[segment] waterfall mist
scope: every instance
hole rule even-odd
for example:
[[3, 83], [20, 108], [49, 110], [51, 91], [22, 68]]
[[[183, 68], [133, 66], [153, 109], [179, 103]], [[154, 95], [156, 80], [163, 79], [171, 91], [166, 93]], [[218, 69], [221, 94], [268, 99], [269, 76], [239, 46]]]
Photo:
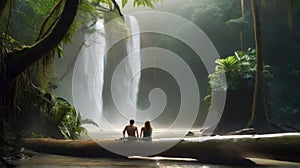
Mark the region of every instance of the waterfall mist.
[[101, 112], [103, 108], [103, 101], [102, 97], [104, 74], [104, 54], [106, 43], [104, 35], [103, 22], [104, 21], [100, 20], [94, 25], [94, 32], [90, 34], [86, 34], [84, 38], [85, 40], [81, 48], [74, 66], [73, 76], [73, 80], [72, 82], [73, 86], [72, 90], [73, 94], [73, 101], [77, 112], [81, 113], [82, 117], [92, 119], [100, 125], [102, 116]]
[[[218, 55], [215, 49], [203, 32], [197, 27], [186, 20], [164, 13], [155, 13], [161, 15], [160, 19], [153, 19], [153, 14], [149, 13], [126, 16], [124, 18], [119, 18], [111, 24], [110, 20], [106, 21], [100, 21], [94, 26], [95, 31], [85, 35], [84, 44], [79, 52], [73, 73], [73, 94], [74, 102], [77, 112], [81, 113], [82, 117], [94, 120], [99, 125], [99, 129], [93, 126], [86, 125], [90, 133], [96, 131], [104, 135], [103, 131], [109, 131], [113, 133], [106, 138], [118, 137], [122, 136], [122, 129], [128, 124], [130, 119], [136, 119], [136, 125], [140, 128], [143, 124], [145, 120], [151, 120], [154, 130], [160, 132], [154, 134], [154, 138], [161, 137], [165, 137], [171, 134], [170, 131], [181, 130], [180, 135], [185, 135], [185, 132], [193, 127], [197, 118], [205, 118], [207, 113], [203, 112], [199, 113], [205, 106], [200, 105], [201, 100], [199, 94], [207, 91], [207, 84], [202, 81], [207, 81], [207, 71], [213, 69], [214, 57]], [[163, 26], [166, 20], [170, 20], [168, 29], [150, 22], [159, 22]], [[138, 20], [144, 19], [149, 20], [149, 24], [139, 24]], [[197, 127], [201, 127], [202, 122], [197, 121]], [[175, 29], [171, 29], [171, 25], [179, 25]], [[199, 44], [198, 40], [201, 40], [201, 45], [196, 45]], [[151, 34], [151, 29], [155, 30]]]
[[[136, 107], [138, 98], [138, 94], [140, 78], [140, 73], [134, 73], [140, 71], [141, 65], [139, 49], [140, 51], [140, 41], [139, 28], [138, 23], [134, 16], [130, 16], [125, 18], [125, 25], [118, 29], [119, 33], [115, 33], [115, 31], [111, 33], [110, 30], [115, 30], [115, 24], [111, 25], [109, 24], [105, 25], [107, 30], [106, 33], [108, 34], [106, 39], [108, 46], [112, 44], [111, 48], [107, 48], [108, 51], [105, 57], [104, 79], [103, 94], [103, 112], [102, 110], [103, 117], [106, 121], [107, 125], [100, 128], [104, 128], [118, 130], [123, 128], [125, 124], [128, 124], [129, 119], [136, 119]], [[117, 44], [113, 44], [115, 38], [120, 38], [125, 35], [121, 33], [127, 33], [127, 39], [121, 39]], [[120, 72], [115, 82], [113, 82], [113, 76], [116, 71]], [[114, 100], [112, 96], [114, 93], [119, 100]], [[116, 22], [123, 23], [122, 19]], [[118, 108], [115, 101], [117, 101]]]
[[[72, 84], [73, 100], [77, 112], [81, 114], [83, 118], [88, 118], [94, 120], [99, 126], [96, 130], [102, 129], [103, 130], [117, 130], [121, 129], [128, 123], [129, 119], [136, 119], [136, 111], [131, 109], [136, 109], [138, 94], [140, 77], [140, 73], [134, 73], [140, 71], [141, 62], [139, 53], [140, 45], [139, 27], [136, 19], [132, 15], [125, 20], [126, 25], [121, 25], [119, 33], [113, 32], [111, 35], [109, 31], [114, 29], [106, 27], [103, 20], [99, 20], [92, 29], [92, 33], [88, 33], [84, 35], [84, 42], [80, 49], [74, 67]], [[112, 77], [117, 66], [121, 73], [121, 74], [117, 81], [115, 88], [115, 93], [119, 94], [120, 96], [125, 94], [127, 97], [118, 102], [120, 104], [124, 103], [126, 109], [120, 110], [116, 107], [111, 95], [112, 95]], [[113, 38], [117, 36], [122, 36], [124, 32], [132, 35], [109, 48], [108, 47]], [[96, 127], [87, 125], [85, 127], [92, 130]], [[129, 102], [133, 106], [130, 108], [126, 108]], [[124, 63], [122, 67], [118, 66], [122, 60]]]

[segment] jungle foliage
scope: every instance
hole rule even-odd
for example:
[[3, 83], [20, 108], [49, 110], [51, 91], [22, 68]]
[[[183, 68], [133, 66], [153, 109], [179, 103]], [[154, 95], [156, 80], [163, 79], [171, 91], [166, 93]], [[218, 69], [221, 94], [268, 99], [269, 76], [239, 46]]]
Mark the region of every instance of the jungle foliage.
[[[222, 59], [219, 59], [215, 61], [216, 64], [215, 73], [208, 75], [210, 87], [218, 91], [223, 90], [221, 91], [229, 89], [237, 91], [243, 88], [250, 88], [254, 86], [256, 61], [256, 54], [255, 49], [250, 48], [246, 51], [237, 51], [232, 55]], [[269, 65], [264, 65], [264, 77], [267, 81], [266, 86], [270, 85], [271, 79], [273, 78], [272, 71], [272, 67]], [[226, 77], [226, 82], [224, 78], [221, 78], [221, 73], [225, 73]]]
[[[40, 119], [44, 112], [53, 117], [54, 113], [48, 113], [53, 108], [53, 104], [49, 104], [48, 95], [39, 90], [45, 90], [48, 94], [56, 87], [57, 81], [52, 70], [53, 61], [57, 56], [64, 57], [63, 44], [70, 42], [73, 34], [80, 28], [88, 27], [96, 23], [97, 19], [102, 18], [113, 13], [122, 16], [121, 7], [128, 4], [128, 0], [123, 0], [120, 8], [115, 0], [81, 0], [77, 12], [76, 18], [68, 28], [69, 32], [62, 34], [64, 38], [54, 45], [48, 53], [41, 53], [25, 54], [51, 35], [63, 14], [66, 0], [4, 0], [0, 2], [1, 16], [0, 32], [1, 36], [0, 54], [1, 72], [1, 86], [3, 92], [10, 91], [6, 97], [0, 97], [1, 115], [1, 136], [3, 131], [2, 125], [6, 126], [19, 120], [32, 115], [31, 122], [44, 121]], [[234, 56], [226, 57], [236, 50], [243, 50], [243, 46], [254, 48], [253, 28], [251, 14], [251, 7], [249, 1], [244, 1], [244, 12], [242, 12], [241, 0], [191, 0], [177, 8], [179, 14], [192, 21], [205, 31], [217, 48], [220, 54], [224, 58], [216, 61], [217, 67], [215, 73], [209, 75], [209, 84], [215, 88], [222, 90], [227, 89], [229, 96], [226, 108], [233, 107], [229, 110], [233, 114], [247, 115], [251, 108], [255, 71], [255, 64], [254, 51], [236, 52]], [[271, 1], [263, 0], [259, 4], [260, 17], [263, 43], [262, 52], [265, 63], [273, 66], [264, 65], [264, 75], [268, 82], [264, 84], [269, 88], [267, 93], [271, 98], [268, 105], [271, 120], [282, 123], [289, 123], [299, 126], [300, 110], [299, 102], [300, 98], [298, 93], [300, 80], [299, 65], [300, 60], [297, 55], [300, 51], [299, 39], [300, 35], [299, 31], [300, 26], [299, 19], [300, 14], [297, 8], [300, 0], [290, 0], [286, 1], [278, 0]], [[132, 5], [153, 7], [158, 0], [134, 0]], [[227, 79], [227, 86], [223, 80], [218, 78], [219, 72], [225, 72]], [[78, 124], [74, 121], [60, 125], [61, 130], [70, 127], [69, 123]], [[233, 109], [242, 102], [247, 102], [244, 109]], [[11, 76], [13, 77], [6, 78], [7, 72], [16, 70], [20, 70]], [[6, 61], [19, 60], [20, 56], [25, 56], [22, 61], [13, 61], [12, 66]], [[70, 133], [65, 132], [65, 137], [71, 138], [77, 136]], [[71, 107], [68, 116], [75, 116]], [[24, 59], [29, 63], [23, 66]], [[53, 122], [47, 126], [58, 125]], [[28, 55], [37, 57], [32, 60]], [[236, 115], [227, 115], [233, 119]], [[5, 109], [8, 104], [11, 108]], [[250, 115], [245, 117], [249, 119]], [[243, 35], [242, 39], [240, 31]]]
[[[297, 72], [299, 68], [299, 58], [297, 54], [300, 48], [298, 43], [300, 35], [298, 30], [300, 25], [299, 20], [299, 0], [292, 0], [284, 1], [276, 0], [272, 1], [266, 0], [256, 0], [260, 15], [259, 20], [262, 23], [260, 27], [261, 31], [262, 45], [261, 51], [263, 59], [263, 64], [267, 64], [272, 66], [272, 74], [273, 78], [268, 84], [267, 96], [268, 103], [267, 104], [268, 116], [271, 122], [280, 123], [280, 125], [288, 124], [299, 127], [298, 121], [300, 116], [299, 109], [299, 103], [295, 103], [300, 100], [296, 90], [299, 90], [299, 78], [295, 76], [293, 72]], [[178, 13], [192, 21], [200, 27], [210, 38], [216, 47], [221, 57], [225, 58], [236, 50], [245, 50], [245, 47], [255, 48], [254, 37], [254, 27], [250, 1], [242, 0], [231, 0], [227, 1], [221, 0], [200, 0], [202, 1], [191, 0], [192, 4], [184, 3], [180, 8]], [[236, 100], [243, 101], [248, 97], [242, 97], [242, 90], [240, 96]], [[235, 83], [228, 83], [228, 87], [236, 87]], [[230, 105], [231, 101], [226, 101], [226, 104]], [[253, 102], [249, 99], [245, 101]], [[229, 64], [231, 60], [227, 60]], [[250, 111], [249, 107], [246, 111]], [[249, 68], [249, 74], [251, 71]]]
[[[79, 137], [80, 133], [86, 132], [81, 124], [96, 124], [92, 121], [87, 119], [81, 119], [81, 116], [75, 112], [75, 109], [65, 102], [51, 94], [59, 82], [53, 70], [53, 63], [57, 56], [64, 57], [63, 45], [70, 42], [73, 35], [79, 28], [84, 29], [94, 24], [97, 20], [102, 18], [107, 14], [117, 11], [122, 15], [119, 5], [113, 0], [96, 0], [92, 1], [84, 0], [79, 1], [59, 0], [28, 0], [24, 1], [20, 0], [6, 0], [1, 2], [1, 16], [0, 20], [1, 48], [0, 62], [1, 84], [0, 106], [1, 110], [1, 137], [5, 136], [8, 130], [17, 129], [23, 129], [29, 132], [34, 132], [33, 128], [40, 128], [34, 134], [43, 136], [60, 137], [62, 133], [65, 138], [75, 139]], [[138, 6], [146, 6], [153, 7], [153, 3], [159, 0], [135, 0], [133, 5]], [[50, 130], [41, 130], [43, 126], [47, 127]], [[123, 8], [128, 2], [122, 1]], [[64, 113], [58, 112], [64, 109]], [[1, 146], [4, 140], [1, 138]], [[68, 106], [63, 108], [60, 106]], [[57, 107], [57, 110], [52, 109]], [[18, 123], [16, 125], [11, 123]]]
[[52, 106], [51, 112], [47, 116], [51, 118], [59, 129], [60, 131], [66, 139], [77, 139], [79, 138], [81, 134], [86, 134], [87, 130], [82, 126], [85, 124], [90, 124], [94, 125], [98, 127], [97, 123], [90, 119], [83, 119], [81, 116], [80, 112], [76, 112], [75, 108], [69, 103], [65, 100], [54, 95], [55, 94], [50, 94], [52, 97], [51, 101], [52, 103], [51, 108]]
[[[252, 100], [254, 88], [256, 73], [256, 54], [255, 49], [250, 48], [246, 51], [237, 51], [232, 55], [225, 58], [216, 60], [215, 63], [216, 63], [215, 72], [208, 75], [210, 89], [208, 93], [222, 91], [227, 91], [226, 104], [224, 110], [221, 120], [216, 130], [223, 133], [226, 132], [236, 130], [246, 127], [251, 115]], [[272, 66], [268, 65], [264, 65], [263, 69], [264, 79], [266, 81], [264, 87], [267, 89], [270, 85], [272, 81], [273, 77], [273, 70]], [[211, 98], [210, 94], [205, 97], [205, 101], [210, 107]], [[234, 122], [230, 122], [233, 117], [240, 119]]]

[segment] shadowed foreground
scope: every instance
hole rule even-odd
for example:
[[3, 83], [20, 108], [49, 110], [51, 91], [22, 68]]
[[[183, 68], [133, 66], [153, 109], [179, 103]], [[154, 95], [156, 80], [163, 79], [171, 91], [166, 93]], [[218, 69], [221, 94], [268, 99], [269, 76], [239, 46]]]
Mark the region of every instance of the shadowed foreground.
[[244, 158], [260, 158], [296, 162], [300, 162], [300, 134], [296, 133], [287, 134], [251, 135], [236, 135], [224, 136], [202, 137], [185, 138], [180, 140], [172, 138], [164, 139], [157, 139], [152, 141], [130, 140], [125, 141], [121, 140], [60, 140], [43, 138], [37, 139], [24, 139], [23, 144], [22, 144], [25, 148], [33, 150], [37, 152], [72, 156], [83, 157], [114, 158], [122, 158], [126, 159], [127, 157], [116, 154], [102, 147], [104, 145], [110, 147], [114, 147], [121, 150], [123, 149], [132, 148], [133, 152], [129, 154], [132, 156], [139, 153], [139, 151], [144, 151], [152, 148], [154, 149], [158, 146], [173, 144], [176, 140], [178, 143], [169, 149], [158, 154], [158, 156], [173, 157], [196, 158], [200, 162], [219, 164], [242, 165], [252, 165], [254, 163]]

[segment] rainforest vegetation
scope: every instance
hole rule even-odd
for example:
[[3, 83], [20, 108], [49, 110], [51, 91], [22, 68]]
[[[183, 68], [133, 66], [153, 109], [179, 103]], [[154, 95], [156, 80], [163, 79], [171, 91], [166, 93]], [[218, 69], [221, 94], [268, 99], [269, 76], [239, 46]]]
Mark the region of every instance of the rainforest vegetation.
[[[202, 66], [192, 65], [196, 62], [190, 57], [193, 53], [186, 52], [181, 41], [165, 36], [161, 37], [154, 34], [142, 34], [142, 47], [147, 47], [147, 42], [152, 41], [158, 46], [162, 46], [182, 55], [183, 59], [194, 67], [194, 72], [203, 75], [196, 80], [202, 81], [204, 86], [201, 91], [201, 116], [206, 114], [210, 106], [212, 87], [216, 91], [227, 91], [227, 99], [222, 117], [214, 133], [223, 134], [245, 128], [254, 128], [257, 133], [300, 132], [300, 93], [300, 65], [300, 1], [296, 0], [191, 0], [171, 5], [170, 11], [191, 21], [203, 30], [211, 40], [222, 58], [215, 60], [215, 73], [208, 74]], [[89, 124], [99, 127], [91, 118], [85, 118], [66, 100], [56, 95], [55, 90], [62, 80], [57, 77], [55, 72], [54, 61], [68, 56], [64, 51], [64, 45], [72, 44], [72, 39], [78, 31], [93, 31], [89, 29], [100, 19], [104, 19], [106, 22], [116, 17], [123, 17], [123, 8], [127, 6], [137, 7], [144, 6], [154, 10], [157, 4], [165, 2], [169, 0], [137, 0], [131, 1], [97, 0], [0, 0], [0, 31], [1, 35], [0, 50], [0, 150], [1, 157], [12, 152], [16, 143], [22, 138], [27, 137], [35, 138], [46, 137], [61, 139], [77, 139], [86, 132], [84, 124]], [[226, 76], [226, 81], [219, 77], [223, 72]], [[195, 125], [201, 126], [201, 119], [197, 119]]]

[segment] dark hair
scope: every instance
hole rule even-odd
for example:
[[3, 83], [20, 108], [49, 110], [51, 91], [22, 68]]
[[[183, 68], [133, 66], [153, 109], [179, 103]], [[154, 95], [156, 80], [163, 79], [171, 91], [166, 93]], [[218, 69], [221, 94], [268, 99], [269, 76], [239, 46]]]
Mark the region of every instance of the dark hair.
[[144, 123], [145, 129], [149, 130], [153, 129], [152, 128], [151, 124], [149, 120], [148, 120]]
[[132, 125], [133, 125], [135, 121], [132, 119], [130, 121], [131, 126]]

